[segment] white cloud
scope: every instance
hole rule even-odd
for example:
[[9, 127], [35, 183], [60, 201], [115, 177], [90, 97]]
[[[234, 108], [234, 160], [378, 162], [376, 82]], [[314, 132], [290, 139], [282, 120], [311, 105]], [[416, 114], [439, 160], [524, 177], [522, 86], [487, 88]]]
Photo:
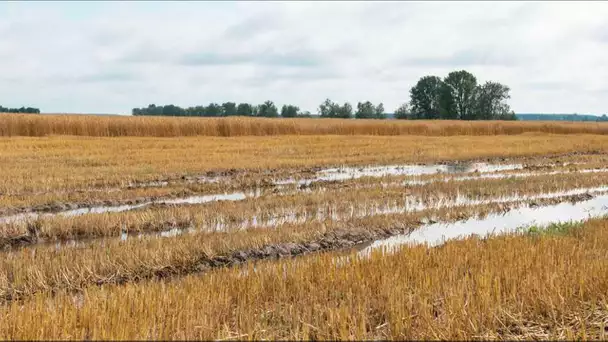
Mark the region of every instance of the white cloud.
[[279, 104], [292, 103], [312, 112], [327, 97], [339, 102], [382, 101], [389, 110], [408, 100], [408, 90], [421, 76], [429, 74], [444, 76], [452, 70], [465, 69], [474, 73], [479, 81], [492, 80], [508, 84], [512, 90], [512, 108], [518, 112], [608, 112], [608, 61], [605, 57], [608, 53], [608, 2], [582, 2], [527, 3], [519, 2], [201, 2], [152, 2], [12, 3], [0, 3], [0, 84], [1, 104], [7, 106], [35, 105], [47, 112], [85, 112], [128, 113], [132, 107], [170, 103], [184, 106], [229, 101], [259, 103], [270, 98]]

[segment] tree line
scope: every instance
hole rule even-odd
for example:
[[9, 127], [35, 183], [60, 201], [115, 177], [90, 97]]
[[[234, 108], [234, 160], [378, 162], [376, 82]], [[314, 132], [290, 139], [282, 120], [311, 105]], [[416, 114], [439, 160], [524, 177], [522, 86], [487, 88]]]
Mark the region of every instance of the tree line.
[[[410, 90], [410, 102], [400, 105], [394, 112], [394, 118], [399, 119], [427, 119], [474, 120], [513, 120], [517, 119], [507, 102], [510, 97], [510, 87], [496, 82], [489, 81], [479, 85], [475, 76], [467, 71], [461, 70], [449, 73], [444, 79], [437, 76], [423, 76]], [[206, 106], [199, 106], [184, 108], [173, 105], [157, 106], [152, 104], [144, 108], [135, 108], [131, 111], [133, 115], [203, 116], [208, 117], [235, 116], [279, 117], [311, 117], [310, 112], [301, 112], [299, 107], [294, 105], [283, 105], [280, 110], [271, 100], [259, 105], [244, 103], [227, 102], [222, 104], [212, 103]], [[327, 99], [318, 106], [318, 117], [327, 118], [386, 119], [386, 115], [383, 103], [375, 104], [369, 101], [358, 102], [355, 108], [349, 103], [340, 104]]]
[[299, 107], [294, 105], [283, 105], [280, 111], [273, 101], [267, 101], [258, 105], [254, 105], [247, 103], [242, 103], [226, 102], [222, 104], [212, 103], [206, 106], [198, 106], [183, 108], [173, 105], [157, 106], [152, 104], [144, 108], [134, 108], [131, 113], [136, 116], [144, 115], [161, 116], [193, 116], [210, 117], [233, 116], [277, 117], [309, 117], [312, 115], [308, 112], [301, 112]]
[[[136, 116], [146, 115], [157, 116], [189, 116], [212, 117], [235, 116], [270, 117], [284, 117], [288, 118], [307, 117], [312, 117], [311, 113], [307, 111], [302, 112], [298, 106], [292, 105], [283, 105], [280, 110], [272, 101], [267, 101], [261, 104], [255, 105], [244, 103], [237, 104], [233, 102], [227, 102], [222, 104], [212, 103], [206, 106], [199, 106], [183, 108], [175, 105], [162, 105], [158, 106], [153, 104], [143, 108], [133, 108], [132, 114]], [[352, 118], [354, 113], [354, 118], [373, 118], [382, 119], [386, 118], [383, 104], [374, 105], [369, 101], [363, 102], [359, 102], [355, 110], [348, 102], [342, 105], [327, 99], [319, 106], [319, 114], [321, 117], [334, 118]]]
[[4, 107], [0, 105], [0, 113], [26, 113], [39, 114], [41, 109], [29, 107], [14, 108], [10, 108]]

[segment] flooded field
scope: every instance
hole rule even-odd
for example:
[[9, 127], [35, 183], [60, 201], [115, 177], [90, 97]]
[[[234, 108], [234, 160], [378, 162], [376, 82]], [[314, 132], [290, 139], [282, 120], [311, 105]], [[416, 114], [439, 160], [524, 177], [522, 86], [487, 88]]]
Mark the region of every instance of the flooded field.
[[[608, 225], [608, 157], [603, 140], [586, 140], [584, 147], [550, 136], [542, 149], [526, 151], [527, 141], [503, 137], [504, 151], [479, 149], [491, 140], [473, 139], [463, 152], [445, 152], [449, 145], [427, 150], [427, 157], [412, 149], [407, 155], [387, 154], [375, 161], [373, 149], [354, 150], [334, 159], [325, 147], [316, 147], [325, 157], [309, 163], [306, 158], [275, 163], [266, 155], [241, 167], [229, 161], [228, 152], [217, 152], [213, 163], [225, 166], [207, 170], [198, 159], [177, 173], [164, 155], [164, 164], [149, 159], [148, 164], [163, 165], [172, 172], [145, 172], [135, 167], [123, 169], [124, 179], [105, 169], [95, 176], [75, 170], [73, 181], [62, 175], [63, 168], [43, 170], [30, 183], [0, 178], [0, 254], [0, 319], [16, 329], [39, 319], [57, 320], [58, 312], [65, 312], [56, 331], [49, 324], [28, 336], [0, 325], [0, 337], [65, 337], [102, 338], [108, 336], [91, 333], [95, 320], [81, 321], [75, 318], [95, 312], [125, 318], [125, 330], [114, 329], [111, 338], [204, 338], [341, 339], [458, 337], [463, 338], [511, 338], [537, 336], [527, 329], [540, 329], [550, 337], [579, 332], [566, 318], [594, 308], [590, 321], [601, 322], [608, 312], [602, 289], [608, 290], [608, 278], [590, 276], [608, 269], [606, 250], [608, 235], [601, 228]], [[33, 172], [23, 164], [5, 164], [6, 175]], [[135, 316], [126, 313], [115, 301], [131, 303]], [[554, 276], [567, 272], [577, 277], [570, 282]], [[555, 310], [552, 324], [540, 313]], [[467, 322], [447, 317], [461, 317], [463, 312], [471, 312]], [[571, 270], [574, 265], [587, 265], [585, 273]], [[603, 329], [588, 325], [588, 337]], [[309, 310], [320, 310], [328, 326]], [[137, 309], [144, 303], [155, 308], [150, 311]], [[246, 148], [226, 139], [234, 150]], [[467, 301], [476, 305], [475, 311], [466, 311]], [[75, 163], [73, 150], [64, 160]], [[92, 164], [95, 157], [82, 155], [82, 159]], [[490, 302], [501, 303], [495, 311]], [[512, 269], [502, 269], [501, 260]], [[26, 162], [30, 152], [22, 152]], [[406, 144], [419, 144], [410, 138]]]
[[471, 172], [476, 173], [487, 173], [510, 170], [516, 170], [524, 167], [520, 164], [507, 164], [469, 163], [463, 163], [434, 164], [428, 165], [395, 165], [379, 166], [329, 168], [318, 171], [314, 178], [300, 180], [288, 179], [275, 181], [274, 184], [309, 184], [321, 181], [339, 181], [351, 179], [356, 179], [364, 177], [381, 177], [395, 175], [413, 176], [439, 174], [452, 174], [467, 173]]
[[[369, 254], [371, 250], [384, 248], [390, 250], [401, 245], [423, 244], [433, 247], [454, 239], [461, 239], [476, 235], [480, 237], [487, 237], [498, 234], [515, 233], [529, 227], [538, 227], [542, 228], [552, 224], [577, 221], [577, 222], [608, 215], [608, 195], [600, 195], [590, 199], [575, 203], [560, 203], [552, 205], [517, 208], [501, 214], [493, 213], [481, 219], [476, 218], [450, 223], [436, 223], [423, 225], [411, 233], [394, 236], [383, 240], [374, 241], [371, 245], [360, 253]], [[605, 192], [608, 187], [601, 190]]]

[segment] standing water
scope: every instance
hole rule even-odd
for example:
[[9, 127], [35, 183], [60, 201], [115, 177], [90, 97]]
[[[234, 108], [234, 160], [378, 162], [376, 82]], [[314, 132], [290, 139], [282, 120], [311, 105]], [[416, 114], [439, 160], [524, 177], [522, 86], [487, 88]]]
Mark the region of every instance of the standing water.
[[425, 225], [407, 234], [399, 235], [377, 241], [361, 251], [360, 254], [367, 255], [374, 249], [383, 248], [390, 250], [402, 245], [426, 244], [431, 247], [442, 244], [451, 239], [462, 239], [472, 235], [485, 236], [492, 234], [501, 234], [517, 232], [521, 228], [535, 225], [542, 226], [567, 221], [579, 221], [608, 214], [608, 195], [601, 195], [591, 199], [576, 203], [564, 203], [534, 208], [527, 207], [512, 210], [504, 214], [492, 214], [482, 219], [472, 219], [450, 223], [436, 223]]

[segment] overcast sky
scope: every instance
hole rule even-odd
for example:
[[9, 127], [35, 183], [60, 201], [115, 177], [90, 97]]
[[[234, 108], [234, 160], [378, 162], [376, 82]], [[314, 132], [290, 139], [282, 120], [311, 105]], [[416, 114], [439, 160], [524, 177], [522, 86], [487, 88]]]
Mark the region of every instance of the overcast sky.
[[325, 98], [354, 104], [358, 101], [383, 102], [388, 112], [409, 99], [409, 90], [422, 75], [444, 76], [452, 70], [466, 69], [476, 75], [479, 82], [498, 81], [511, 87], [511, 106], [517, 112], [572, 113], [607, 113], [608, 107], [608, 2], [355, 2], [82, 2], [0, 2], [0, 106], [37, 106], [45, 112], [104, 113], [130, 113], [131, 108], [145, 106], [151, 103], [186, 106], [226, 101], [260, 103], [269, 98], [279, 105], [289, 102], [313, 113]]

